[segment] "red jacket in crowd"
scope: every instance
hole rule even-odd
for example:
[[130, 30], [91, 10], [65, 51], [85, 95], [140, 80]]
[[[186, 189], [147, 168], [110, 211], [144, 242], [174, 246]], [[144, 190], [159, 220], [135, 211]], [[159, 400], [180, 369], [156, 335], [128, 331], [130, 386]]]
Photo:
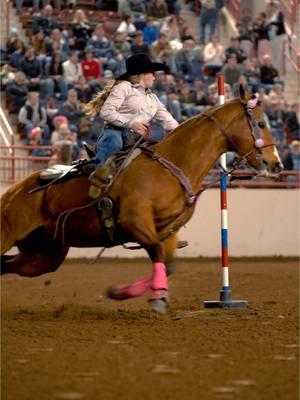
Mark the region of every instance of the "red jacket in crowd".
[[85, 59], [81, 62], [84, 78], [88, 81], [92, 79], [100, 79], [101, 74], [101, 70], [100, 65], [98, 61], [94, 59], [90, 61], [89, 61]]

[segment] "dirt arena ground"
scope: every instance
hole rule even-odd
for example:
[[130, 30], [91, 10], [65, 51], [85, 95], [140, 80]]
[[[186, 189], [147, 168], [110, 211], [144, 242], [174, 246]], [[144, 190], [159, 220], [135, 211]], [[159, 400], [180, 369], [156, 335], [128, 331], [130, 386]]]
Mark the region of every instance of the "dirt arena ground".
[[118, 282], [129, 282], [148, 273], [151, 265], [146, 261], [127, 262], [103, 260], [97, 264], [81, 263], [65, 263], [57, 272], [32, 279], [10, 275], [2, 277], [2, 400], [46, 400], [50, 399], [125, 400], [209, 400], [222, 399], [245, 400], [297, 400], [299, 395], [298, 366], [299, 341], [298, 320], [299, 281], [297, 260], [279, 260], [265, 261], [232, 261], [230, 275], [234, 299], [248, 299], [249, 307], [243, 310], [211, 310], [203, 308], [203, 301], [217, 299], [220, 287], [220, 262], [202, 260], [178, 261], [177, 273], [170, 279], [171, 308], [166, 316], [156, 316], [149, 310], [146, 297], [119, 303], [105, 298], [105, 287]]

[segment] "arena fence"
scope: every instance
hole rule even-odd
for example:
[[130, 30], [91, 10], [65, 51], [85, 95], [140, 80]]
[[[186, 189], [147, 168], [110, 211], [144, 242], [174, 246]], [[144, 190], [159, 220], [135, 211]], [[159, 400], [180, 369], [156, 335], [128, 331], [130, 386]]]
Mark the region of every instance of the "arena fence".
[[[1, 154], [0, 155], [0, 183], [12, 184], [26, 177], [35, 171], [47, 168], [49, 164], [53, 165], [56, 161], [55, 156], [51, 155], [52, 150], [52, 146], [24, 146], [0, 145]], [[283, 171], [276, 181], [255, 177], [255, 172], [246, 169], [234, 171], [234, 176], [228, 178], [228, 188], [236, 188], [240, 187], [257, 189], [255, 188], [280, 189], [282, 188], [291, 189], [299, 188], [300, 179], [300, 175], [298, 171]], [[216, 181], [220, 174], [219, 170], [213, 168], [205, 180], [203, 185], [211, 185], [211, 182]], [[46, 153], [48, 152], [50, 156], [32, 156], [31, 153], [35, 150], [40, 150]], [[218, 187], [218, 183], [216, 183], [211, 187]], [[248, 178], [253, 177], [252, 180]]]

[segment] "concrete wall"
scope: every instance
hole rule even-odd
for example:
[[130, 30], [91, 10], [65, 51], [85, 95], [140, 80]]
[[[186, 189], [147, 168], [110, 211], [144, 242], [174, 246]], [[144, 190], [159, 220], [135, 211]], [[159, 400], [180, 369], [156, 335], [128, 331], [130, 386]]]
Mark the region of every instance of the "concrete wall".
[[[228, 195], [229, 245], [229, 254], [234, 257], [247, 256], [298, 256], [300, 247], [299, 236], [299, 192], [295, 190], [271, 189], [266, 190], [260, 189], [230, 189]], [[220, 210], [219, 189], [206, 190], [199, 202], [195, 214], [189, 223], [180, 232], [180, 238], [189, 241], [189, 247], [178, 251], [178, 257], [196, 257], [200, 256], [211, 257], [220, 257]], [[143, 250], [134, 251], [125, 250], [120, 247], [105, 250], [105, 256], [116, 257], [136, 257], [147, 256]], [[69, 257], [91, 257], [96, 255], [100, 249], [71, 249]]]

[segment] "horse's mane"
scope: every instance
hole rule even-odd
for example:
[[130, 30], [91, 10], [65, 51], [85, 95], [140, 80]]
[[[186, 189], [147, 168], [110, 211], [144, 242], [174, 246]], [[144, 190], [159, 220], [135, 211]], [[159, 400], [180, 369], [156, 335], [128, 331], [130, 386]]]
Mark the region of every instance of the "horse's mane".
[[[193, 127], [195, 124], [201, 122], [204, 118], [206, 116], [201, 113], [200, 114], [193, 116], [189, 118], [174, 129], [157, 144], [156, 147], [162, 145], [166, 144], [169, 140], [172, 137], [184, 128], [184, 131], [188, 130], [188, 129]], [[211, 114], [220, 109], [231, 104], [240, 103], [240, 99], [238, 98], [234, 98], [234, 99], [227, 101], [225, 104], [221, 105], [217, 104], [217, 105], [211, 107], [207, 110], [209, 114]]]

